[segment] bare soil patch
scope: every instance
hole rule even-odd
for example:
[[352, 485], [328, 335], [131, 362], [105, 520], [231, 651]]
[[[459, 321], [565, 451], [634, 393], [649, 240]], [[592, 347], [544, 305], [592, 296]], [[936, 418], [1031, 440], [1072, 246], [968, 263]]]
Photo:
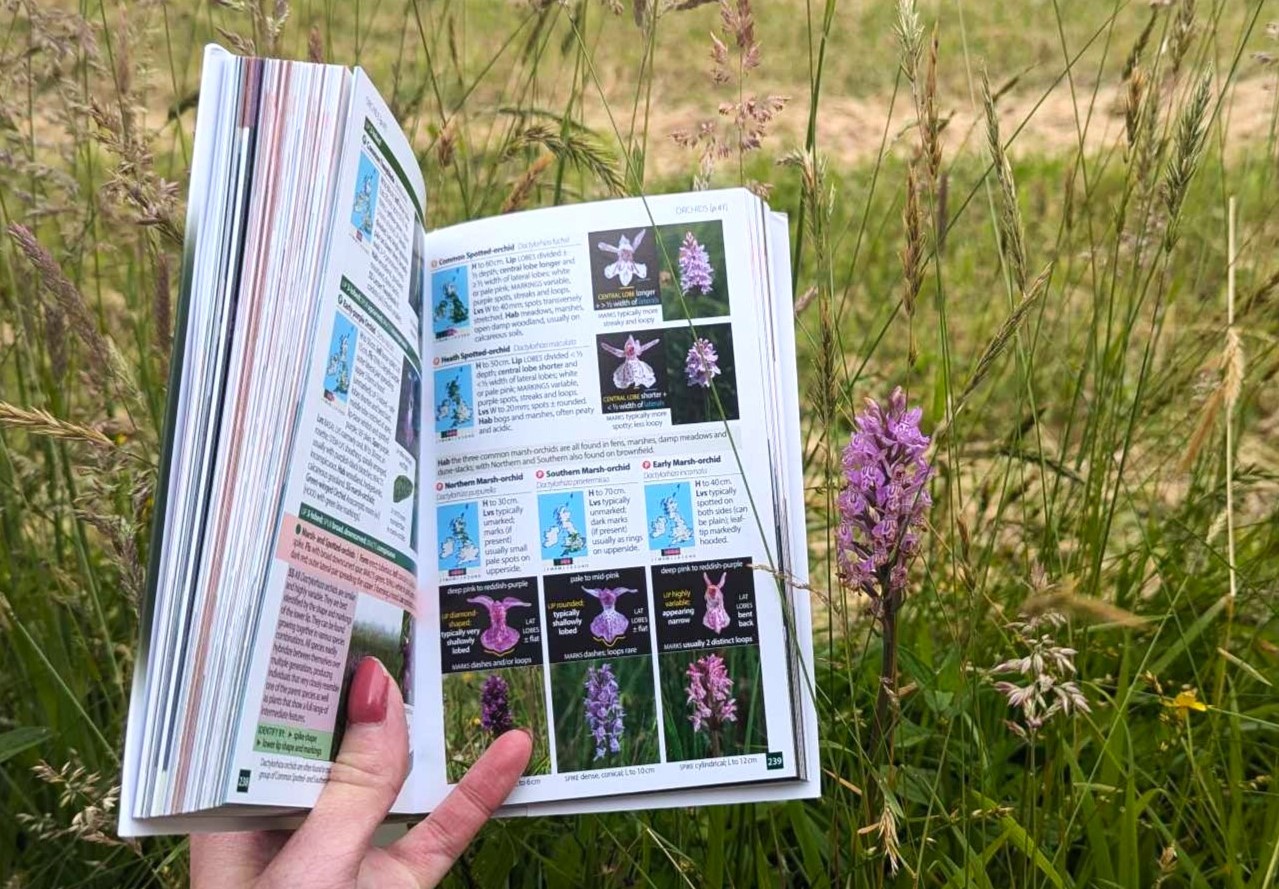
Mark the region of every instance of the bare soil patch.
[[[1073, 96], [1069, 82], [1063, 81], [1046, 94], [1025, 91], [1009, 93], [998, 100], [1003, 132], [1010, 136], [1020, 128], [1011, 147], [1012, 155], [1072, 155], [1082, 146], [1086, 155], [1094, 155], [1111, 149], [1124, 138], [1124, 94], [1121, 86], [1107, 84], [1097, 87], [1076, 83]], [[872, 162], [881, 150], [904, 153], [912, 149], [914, 110], [907, 95], [900, 93], [894, 106], [890, 96], [859, 97], [826, 95], [819, 106], [818, 145], [832, 163], [841, 168]], [[1276, 126], [1276, 94], [1274, 77], [1254, 76], [1235, 81], [1222, 104], [1219, 122], [1222, 146], [1231, 155], [1265, 149]], [[669, 96], [653, 102], [647, 163], [650, 174], [660, 177], [693, 174], [698, 159], [671, 141], [670, 134], [716, 116], [714, 103], [690, 103], [686, 96]], [[981, 105], [965, 100], [942, 105], [942, 117], [950, 116], [943, 135], [945, 152], [950, 159], [969, 151], [985, 151]], [[774, 148], [803, 144], [808, 107], [795, 100], [772, 125]], [[609, 118], [598, 103], [588, 107], [588, 124], [604, 135], [610, 132]]]

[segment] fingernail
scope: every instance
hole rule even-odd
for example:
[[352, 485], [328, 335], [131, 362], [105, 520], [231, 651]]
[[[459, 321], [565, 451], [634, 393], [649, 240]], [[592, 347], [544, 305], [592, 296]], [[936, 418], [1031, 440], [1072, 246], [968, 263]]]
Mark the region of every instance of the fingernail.
[[359, 663], [350, 687], [348, 698], [348, 721], [352, 724], [380, 724], [386, 717], [389, 688], [389, 676], [378, 660], [373, 657], [365, 657]]

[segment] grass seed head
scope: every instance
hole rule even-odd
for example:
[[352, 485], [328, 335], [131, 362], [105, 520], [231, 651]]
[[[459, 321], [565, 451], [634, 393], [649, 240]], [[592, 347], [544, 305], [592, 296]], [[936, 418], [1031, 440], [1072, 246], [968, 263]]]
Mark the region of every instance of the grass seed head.
[[1024, 232], [1012, 169], [1001, 138], [999, 121], [994, 97], [991, 92], [987, 74], [983, 71], [981, 85], [988, 147], [998, 185], [998, 202], [1000, 217], [1001, 245], [1016, 288], [1023, 295], [1027, 293], [1028, 276]]
[[1165, 171], [1161, 195], [1167, 218], [1164, 241], [1164, 250], [1170, 252], [1178, 240], [1180, 215], [1189, 187], [1200, 162], [1207, 138], [1208, 126], [1207, 115], [1212, 96], [1212, 76], [1210, 70], [1204, 69], [1178, 119], [1172, 149], [1173, 154]]

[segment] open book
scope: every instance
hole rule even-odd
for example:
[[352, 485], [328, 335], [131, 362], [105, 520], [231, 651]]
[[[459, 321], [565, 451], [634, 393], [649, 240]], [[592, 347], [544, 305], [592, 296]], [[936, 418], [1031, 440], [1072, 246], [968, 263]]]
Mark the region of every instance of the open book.
[[342, 738], [346, 688], [360, 658], [375, 654], [399, 682], [409, 713], [412, 770], [393, 812], [407, 817], [432, 810], [496, 734], [514, 724], [532, 731], [535, 756], [504, 811], [545, 814], [816, 796], [819, 784], [787, 222], [745, 189], [617, 200], [533, 211], [424, 231], [425, 185], [409, 143], [361, 69], [240, 58], [210, 46], [204, 59], [192, 168], [182, 289], [149, 583], [129, 717], [121, 805], [124, 835], [285, 825], [316, 801]]

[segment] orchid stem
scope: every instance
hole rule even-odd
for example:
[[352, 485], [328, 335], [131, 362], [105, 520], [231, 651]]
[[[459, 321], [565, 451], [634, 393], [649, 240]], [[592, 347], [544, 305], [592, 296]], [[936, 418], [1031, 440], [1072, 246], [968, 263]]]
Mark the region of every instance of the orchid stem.
[[890, 593], [882, 599], [880, 620], [882, 639], [882, 655], [879, 685], [876, 700], [871, 749], [882, 764], [891, 768], [896, 709], [897, 687], [897, 617], [899, 598], [896, 593]]

